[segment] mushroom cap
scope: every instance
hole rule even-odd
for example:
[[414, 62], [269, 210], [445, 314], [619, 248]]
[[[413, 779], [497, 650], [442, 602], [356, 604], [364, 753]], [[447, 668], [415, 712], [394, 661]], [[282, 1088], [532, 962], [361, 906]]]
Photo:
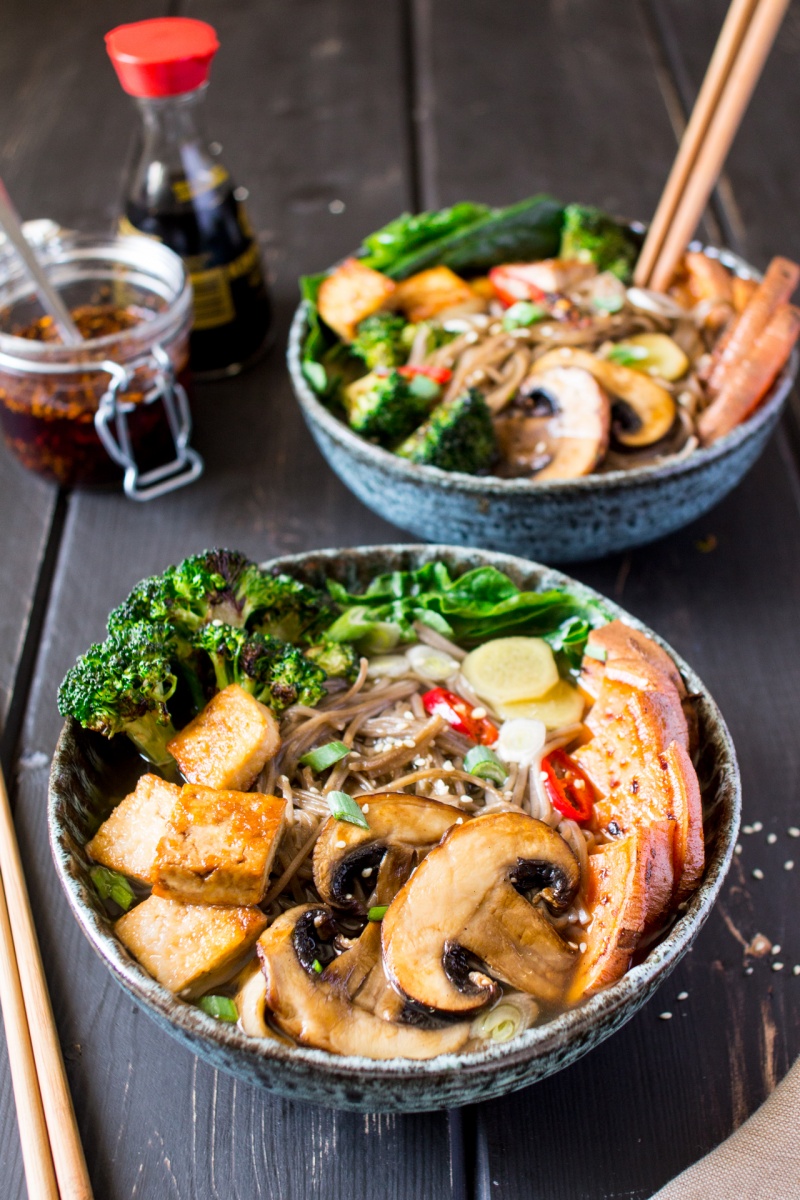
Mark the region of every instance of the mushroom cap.
[[[568, 908], [580, 886], [580, 866], [566, 841], [547, 825], [519, 811], [486, 814], [452, 829], [417, 869], [389, 907], [382, 923], [383, 962], [389, 979], [409, 999], [428, 1010], [452, 1014], [471, 1014], [497, 995], [496, 978], [549, 1004], [561, 998], [576, 957], [548, 920], [542, 905], [557, 913]], [[522, 892], [536, 893], [534, 905]], [[475, 969], [475, 961], [482, 963], [486, 973]]]
[[362, 807], [367, 806], [368, 829], [331, 817], [325, 823], [316, 842], [313, 860], [314, 883], [325, 903], [363, 915], [366, 907], [354, 896], [354, 883], [364, 869], [375, 884], [375, 904], [388, 904], [408, 877], [416, 864], [438, 843], [446, 832], [463, 814], [456, 808], [431, 799], [400, 793], [383, 793], [362, 797], [359, 801]]
[[279, 1028], [301, 1043], [340, 1054], [361, 1055], [379, 1059], [398, 1057], [422, 1060], [461, 1049], [470, 1035], [470, 1025], [462, 1023], [438, 1029], [422, 1028], [396, 1020], [386, 1020], [358, 1004], [361, 992], [368, 986], [374, 973], [382, 971], [380, 952], [380, 928], [371, 922], [357, 941], [320, 971], [314, 968], [332, 955], [329, 943], [336, 929], [331, 911], [322, 905], [307, 904], [295, 907], [280, 916], [259, 939], [257, 950], [266, 982], [266, 1001]]
[[590, 473], [599, 463], [607, 449], [610, 426], [610, 404], [606, 394], [590, 372], [578, 367], [556, 366], [545, 372], [534, 371], [522, 388], [523, 393], [543, 392], [555, 407], [553, 414], [545, 417], [511, 413], [496, 422], [497, 435], [502, 455], [514, 473], [535, 473], [536, 480], [575, 478]]

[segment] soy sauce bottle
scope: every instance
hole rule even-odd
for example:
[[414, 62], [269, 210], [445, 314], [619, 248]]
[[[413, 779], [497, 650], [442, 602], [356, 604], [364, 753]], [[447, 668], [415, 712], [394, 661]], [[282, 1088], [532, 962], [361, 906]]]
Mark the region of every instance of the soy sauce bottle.
[[198, 111], [205, 94], [211, 61], [219, 46], [214, 28], [204, 22], [186, 18], [160, 18], [119, 26], [106, 35], [106, 46], [124, 90], [135, 98], [142, 120], [142, 141], [127, 183], [120, 232], [145, 234], [164, 242], [185, 260], [194, 290], [194, 320], [190, 343], [190, 362], [194, 377], [216, 378], [236, 374], [256, 358], [267, 344], [271, 328], [271, 307], [256, 243], [236, 187], [226, 168], [218, 161], [199, 130]]

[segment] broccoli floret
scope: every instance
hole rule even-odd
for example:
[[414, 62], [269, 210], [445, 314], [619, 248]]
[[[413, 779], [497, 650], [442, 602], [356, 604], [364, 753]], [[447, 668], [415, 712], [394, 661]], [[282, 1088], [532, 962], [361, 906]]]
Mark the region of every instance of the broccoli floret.
[[431, 406], [430, 387], [417, 387], [415, 379], [410, 379], [393, 370], [385, 374], [370, 373], [344, 389], [343, 398], [350, 427], [362, 436], [388, 446], [392, 446], [408, 436], [428, 414]]
[[263, 633], [290, 642], [299, 643], [311, 641], [335, 618], [336, 610], [328, 598], [319, 590], [302, 583], [285, 574], [273, 575], [267, 574], [254, 564], [249, 564], [241, 574], [236, 585], [235, 599], [242, 623]]
[[163, 766], [173, 761], [165, 746], [175, 733], [167, 703], [175, 691], [177, 680], [171, 664], [174, 648], [168, 633], [156, 626], [140, 622], [128, 625], [122, 632], [110, 634], [104, 643], [92, 645], [67, 674], [59, 690], [58, 704], [61, 715], [74, 717], [82, 726], [110, 737], [120, 733], [126, 733], [143, 755], [155, 764]]
[[325, 672], [295, 647], [275, 638], [233, 627], [220, 622], [216, 622], [197, 631], [193, 639], [195, 646], [209, 655], [219, 689], [236, 683], [278, 714], [296, 701], [313, 707], [324, 695]]
[[475, 389], [470, 389], [458, 396], [437, 406], [426, 421], [397, 448], [396, 454], [416, 463], [436, 466], [445, 470], [473, 473], [489, 467], [496, 453], [496, 439], [490, 411], [482, 395]]
[[405, 362], [409, 352], [402, 334], [406, 326], [406, 321], [402, 316], [391, 313], [377, 313], [362, 320], [357, 327], [356, 337], [350, 347], [351, 352], [363, 360], [369, 369], [373, 370], [377, 367], [393, 368]]
[[305, 651], [306, 656], [322, 668], [327, 676], [334, 678], [354, 679], [358, 673], [360, 662], [360, 657], [351, 643], [347, 642], [336, 642], [324, 638], [320, 643], [313, 646]]
[[165, 619], [187, 638], [193, 631], [212, 620], [217, 619], [234, 624], [240, 623], [240, 616], [235, 594], [236, 585], [242, 573], [250, 564], [245, 555], [223, 549], [213, 549], [188, 558], [176, 566], [169, 567], [162, 576], [162, 599]]
[[628, 232], [608, 215], [593, 207], [572, 204], [565, 207], [560, 250], [560, 257], [595, 264], [599, 272], [609, 271], [625, 282], [629, 281], [638, 253], [638, 246]]

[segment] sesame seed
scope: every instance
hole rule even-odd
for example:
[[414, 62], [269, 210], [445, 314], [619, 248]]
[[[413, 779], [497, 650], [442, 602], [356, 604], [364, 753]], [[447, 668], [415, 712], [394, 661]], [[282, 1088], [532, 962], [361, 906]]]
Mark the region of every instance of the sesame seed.
[[369, 804], [364, 804], [362, 807], [362, 812], [366, 814], [370, 813], [369, 812]]
[[790, 837], [796, 838], [800, 837], [800, 828], [793, 826], [788, 828], [787, 832]]
[[794, 976], [800, 976], [800, 964], [793, 965], [792, 972]]
[[473, 709], [472, 715], [475, 719], [480, 720], [485, 719], [487, 715], [486, 708], [478, 706]]
[[677, 998], [678, 1001], [683, 1001], [687, 999], [689, 994], [685, 991], [681, 991], [683, 992], [678, 993]]
[[735, 854], [739, 855], [742, 853], [743, 847], [741, 843], [737, 843], [735, 847]]
[[777, 972], [783, 970], [784, 966], [784, 962], [774, 962], [772, 965], [772, 970]]
[[747, 975], [752, 975], [754, 970], [753, 966], [749, 966], [745, 968], [744, 973]]
[[450, 771], [454, 769], [452, 761], [448, 759], [443, 762], [443, 769]]
[[768, 834], [766, 839], [767, 843], [771, 845], [777, 843], [777, 835], [773, 832]]
[[353, 899], [353, 894], [351, 893], [346, 893], [344, 898], [349, 901]]
[[409, 709], [404, 711], [403, 715], [406, 720], [414, 720], [414, 714], [412, 710]]
[[540, 779], [543, 783], [547, 781], [549, 777], [546, 771], [540, 771]]
[[672, 1017], [672, 1013], [668, 1011], [659, 1013], [659, 1019], [664, 1020], [670, 1020]]
[[370, 867], [362, 869], [361, 874], [363, 878], [368, 878], [372, 875], [373, 871], [373, 867]]
[[581, 953], [585, 952], [587, 947], [587, 943], [583, 940], [579, 945], [579, 949]]
[[772, 946], [771, 953], [774, 955], [780, 954], [781, 948], [780, 944], [775, 944]]
[[761, 821], [757, 821], [753, 823], [752, 828], [753, 832], [757, 833], [763, 831], [763, 825]]
[[462, 825], [463, 823], [463, 817], [458, 817], [455, 822], [456, 825]]
[[345, 841], [340, 839], [341, 840], [337, 840], [335, 844], [337, 848], [341, 849], [346, 847], [346, 843]]
[[744, 825], [742, 828], [742, 834], [749, 835], [753, 833], [753, 826], [749, 825]]
[[411, 749], [416, 749], [416, 741], [410, 737], [403, 740], [401, 744], [406, 748]]
[[794, 868], [794, 860], [786, 860], [783, 865], [785, 870], [789, 871]]
[[763, 880], [764, 876], [764, 872], [759, 868], [754, 868], [751, 873], [753, 878], [757, 880]]

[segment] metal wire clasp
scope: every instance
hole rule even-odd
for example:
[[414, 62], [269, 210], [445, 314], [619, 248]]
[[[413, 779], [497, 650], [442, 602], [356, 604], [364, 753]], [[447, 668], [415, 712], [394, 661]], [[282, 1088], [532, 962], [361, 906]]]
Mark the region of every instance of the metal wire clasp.
[[[94, 420], [96, 431], [109, 456], [124, 469], [123, 490], [130, 499], [141, 502], [151, 500], [190, 483], [200, 477], [204, 469], [203, 458], [188, 445], [191, 432], [191, 416], [186, 391], [176, 379], [172, 361], [161, 345], [154, 345], [149, 353], [157, 366], [152, 385], [138, 403], [127, 402], [119, 397], [131, 384], [135, 370], [143, 364], [141, 360], [126, 367], [108, 359], [97, 365], [111, 376], [109, 386], [101, 398]], [[163, 403], [175, 449], [175, 459], [141, 474], [133, 451], [127, 419], [128, 415], [142, 405], [149, 405], [159, 400]]]

